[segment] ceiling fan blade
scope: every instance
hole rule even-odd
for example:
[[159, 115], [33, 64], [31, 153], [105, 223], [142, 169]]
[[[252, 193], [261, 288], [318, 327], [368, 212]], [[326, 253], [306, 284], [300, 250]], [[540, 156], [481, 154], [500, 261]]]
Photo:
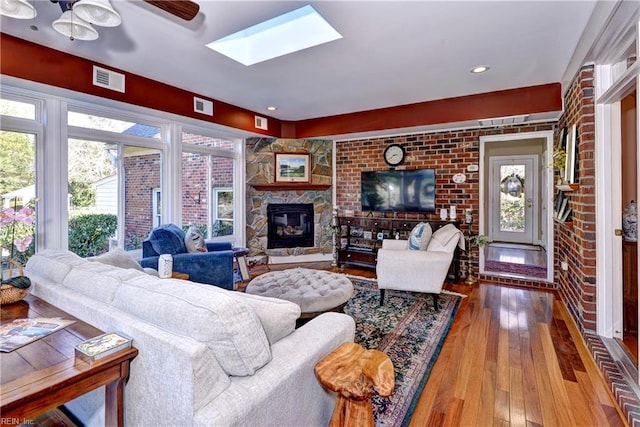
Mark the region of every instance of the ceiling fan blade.
[[193, 19], [197, 14], [199, 10], [199, 5], [193, 1], [189, 0], [143, 0], [146, 2], [163, 10], [184, 20], [189, 21]]

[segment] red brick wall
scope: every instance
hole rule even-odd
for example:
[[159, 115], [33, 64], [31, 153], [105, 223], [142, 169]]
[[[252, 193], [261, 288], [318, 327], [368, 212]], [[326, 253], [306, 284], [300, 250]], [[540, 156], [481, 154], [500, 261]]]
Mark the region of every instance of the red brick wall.
[[[360, 175], [362, 171], [388, 170], [382, 156], [384, 150], [389, 144], [396, 143], [404, 145], [407, 156], [401, 168], [408, 169], [431, 168], [436, 170], [436, 213], [427, 215], [398, 213], [397, 218], [425, 218], [429, 220], [439, 219], [439, 208], [457, 205], [458, 218], [464, 220], [464, 209], [471, 208], [477, 221], [479, 208], [479, 172], [467, 172], [466, 168], [468, 164], [480, 164], [479, 141], [481, 136], [556, 130], [555, 122], [550, 123], [528, 124], [512, 126], [416, 134], [400, 136], [343, 141], [337, 142], [336, 167], [336, 193], [340, 214], [344, 214], [344, 210], [353, 210], [356, 215], [361, 215], [361, 201]], [[491, 277], [490, 281], [509, 285], [526, 286], [541, 288], [554, 288], [553, 284], [502, 278]], [[464, 173], [467, 178], [464, 184], [456, 184], [451, 181], [455, 173]], [[475, 274], [477, 274], [477, 247], [473, 252]], [[478, 232], [477, 222], [473, 226], [473, 234]]]
[[[208, 169], [207, 164], [209, 156], [192, 153], [183, 153], [182, 171], [182, 212], [183, 224], [188, 225], [207, 225], [207, 207], [211, 202], [212, 195], [208, 195], [206, 190], [207, 174]], [[212, 162], [212, 188], [225, 187], [233, 188], [233, 159], [220, 157], [213, 157]]]
[[572, 225], [556, 222], [555, 233], [555, 258], [558, 265], [562, 261], [568, 262], [567, 272], [556, 268], [556, 275], [559, 292], [580, 330], [594, 332], [596, 328], [596, 263], [595, 216], [595, 153], [594, 86], [593, 82], [594, 72], [593, 66], [585, 66], [579, 71], [565, 97], [565, 112], [559, 120], [559, 129], [576, 124], [577, 133], [579, 190], [568, 193], [573, 219]]
[[[126, 247], [133, 245], [136, 240], [140, 242], [147, 237], [153, 226], [153, 188], [161, 188], [160, 177], [160, 154], [145, 155], [125, 157], [125, 213], [125, 243]], [[182, 153], [182, 213], [184, 225], [207, 225], [207, 206], [212, 202], [206, 190], [208, 164], [208, 156], [191, 153]], [[233, 187], [233, 159], [220, 157], [213, 157], [212, 164], [212, 187]], [[186, 134], [187, 143], [212, 146], [220, 148], [233, 148], [233, 142], [206, 138], [196, 135], [191, 138]]]
[[160, 188], [160, 163], [161, 157], [159, 153], [154, 154], [130, 156], [124, 158], [125, 180], [125, 248], [147, 237], [153, 226], [152, 209], [153, 188]]
[[207, 225], [207, 206], [209, 199], [206, 189], [206, 185], [208, 172], [208, 156], [195, 153], [183, 153], [182, 156], [182, 220], [185, 225]]

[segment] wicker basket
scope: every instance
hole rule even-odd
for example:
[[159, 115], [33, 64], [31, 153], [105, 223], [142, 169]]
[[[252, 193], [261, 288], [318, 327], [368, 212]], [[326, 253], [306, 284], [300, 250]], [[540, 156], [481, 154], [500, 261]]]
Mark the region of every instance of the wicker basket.
[[[29, 288], [24, 289], [15, 287], [9, 284], [4, 284], [0, 286], [0, 305], [9, 304], [14, 303], [21, 300], [26, 297], [29, 293]], [[11, 260], [9, 263], [9, 277], [13, 277], [13, 272], [14, 264], [17, 268], [18, 276], [22, 276], [24, 274], [22, 266], [15, 261]]]

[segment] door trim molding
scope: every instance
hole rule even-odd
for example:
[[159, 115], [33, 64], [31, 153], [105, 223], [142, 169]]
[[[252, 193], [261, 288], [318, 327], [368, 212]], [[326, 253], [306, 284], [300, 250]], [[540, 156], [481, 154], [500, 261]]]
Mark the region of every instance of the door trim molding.
[[[548, 155], [553, 152], [554, 131], [549, 131], [542, 131], [500, 135], [490, 135], [480, 136], [479, 140], [480, 146], [480, 152], [479, 157], [480, 161], [479, 170], [479, 199], [478, 218], [479, 216], [478, 230], [479, 234], [486, 234], [486, 211], [489, 207], [482, 203], [487, 197], [485, 186], [486, 179], [485, 176], [488, 172], [484, 168], [485, 150], [485, 144], [493, 142], [508, 141], [514, 141], [526, 139], [544, 138], [546, 140], [545, 151], [541, 157], [542, 164], [541, 171], [542, 185], [540, 189], [540, 195], [542, 202], [545, 206], [549, 207], [553, 206], [554, 189], [552, 156]], [[541, 231], [543, 236], [547, 255], [547, 273], [546, 282], [553, 282], [554, 268], [554, 249], [553, 216], [547, 207], [547, 212], [541, 212], [546, 221], [541, 221], [543, 228]], [[484, 251], [479, 251], [479, 268], [480, 274], [487, 274], [485, 271], [485, 262]], [[489, 274], [495, 275], [496, 273], [490, 272]]]

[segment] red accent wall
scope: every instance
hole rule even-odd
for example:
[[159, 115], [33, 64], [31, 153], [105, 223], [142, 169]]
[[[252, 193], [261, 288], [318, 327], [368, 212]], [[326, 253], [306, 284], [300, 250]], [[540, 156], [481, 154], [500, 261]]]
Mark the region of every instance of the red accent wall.
[[560, 82], [542, 85], [479, 94], [399, 106], [306, 120], [295, 122], [295, 137], [302, 138], [323, 135], [332, 135], [437, 124], [538, 113], [562, 110], [561, 87]]
[[[252, 132], [268, 135], [279, 133], [280, 121], [262, 114], [259, 116], [268, 118], [271, 131], [265, 131], [255, 128], [254, 112], [175, 87], [127, 72], [109, 65], [101, 64], [23, 40], [0, 32], [0, 73], [6, 75], [101, 97], [193, 118]], [[126, 93], [122, 93], [92, 85], [92, 77], [94, 65], [125, 74]], [[210, 116], [193, 112], [193, 95], [214, 102], [214, 115]]]
[[[283, 121], [261, 114], [269, 120], [269, 131], [256, 129], [254, 118], [257, 113], [118, 69], [110, 65], [101, 64], [0, 33], [0, 73], [6, 75], [141, 106], [172, 113], [255, 133], [283, 138], [309, 138], [313, 137], [446, 123], [487, 118], [556, 111], [562, 111], [561, 84], [554, 83], [412, 104], [298, 121]], [[126, 94], [95, 86], [91, 82], [93, 64], [124, 74], [126, 78]], [[214, 105], [214, 116], [209, 116], [193, 112], [193, 95], [213, 101]]]

